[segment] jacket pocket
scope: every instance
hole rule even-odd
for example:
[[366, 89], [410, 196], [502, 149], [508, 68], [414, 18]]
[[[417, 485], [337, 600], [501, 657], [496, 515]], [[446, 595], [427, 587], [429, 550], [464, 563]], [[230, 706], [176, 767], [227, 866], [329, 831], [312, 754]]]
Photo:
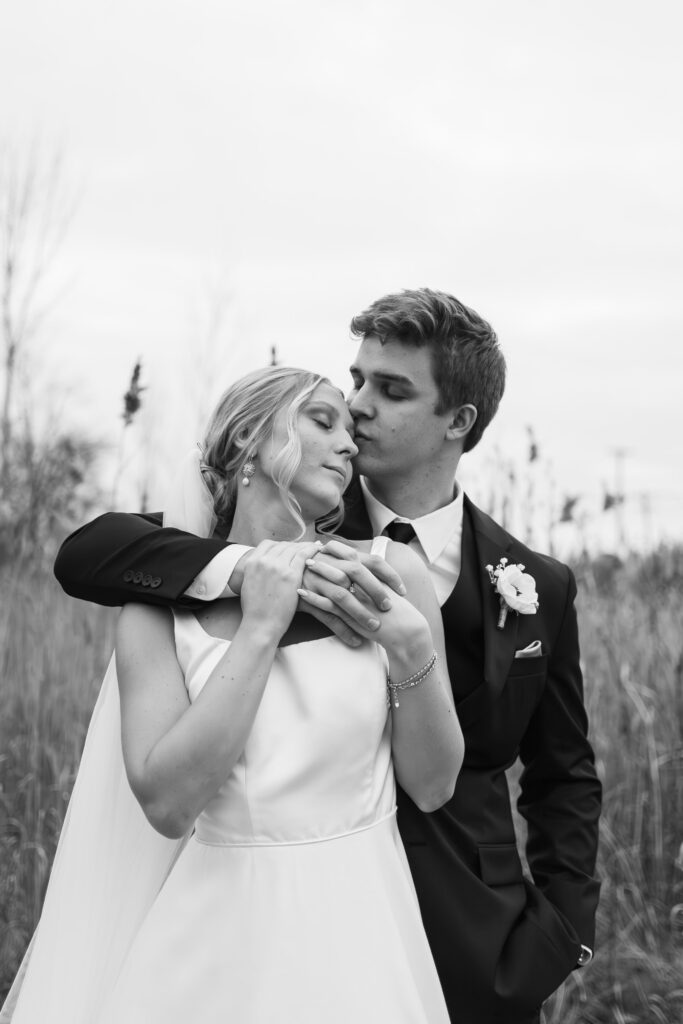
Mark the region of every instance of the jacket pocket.
[[519, 677], [529, 677], [536, 676], [543, 677], [547, 674], [548, 660], [548, 655], [540, 655], [542, 656], [531, 658], [522, 658], [513, 660], [508, 673], [508, 678]]
[[523, 880], [522, 868], [515, 843], [506, 844], [487, 844], [478, 846], [480, 872], [480, 876], [483, 882], [490, 886], [501, 886], [517, 884], [521, 884]]

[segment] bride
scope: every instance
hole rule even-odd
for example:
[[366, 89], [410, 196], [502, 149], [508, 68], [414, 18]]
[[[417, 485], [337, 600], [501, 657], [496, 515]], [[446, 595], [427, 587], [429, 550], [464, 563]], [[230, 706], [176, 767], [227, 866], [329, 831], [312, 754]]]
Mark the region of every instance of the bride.
[[355, 453], [352, 421], [341, 393], [322, 377], [302, 370], [274, 367], [247, 375], [226, 391], [211, 420], [202, 452], [188, 458], [165, 522], [205, 535], [230, 522], [228, 540], [257, 547], [246, 566], [240, 600], [215, 602], [198, 613], [127, 604], [118, 620], [115, 669], [111, 664], [92, 721], [38, 929], [0, 1020], [20, 1024], [179, 1024], [209, 1022], [328, 1024], [447, 1024], [448, 1018], [395, 821], [395, 777], [421, 810], [434, 810], [451, 797], [464, 749], [447, 679], [441, 618], [426, 569], [408, 548], [382, 538], [358, 543], [385, 557], [405, 581], [408, 597], [394, 596], [379, 629], [351, 650], [310, 616], [296, 612], [304, 569], [326, 538], [324, 530], [338, 523]]

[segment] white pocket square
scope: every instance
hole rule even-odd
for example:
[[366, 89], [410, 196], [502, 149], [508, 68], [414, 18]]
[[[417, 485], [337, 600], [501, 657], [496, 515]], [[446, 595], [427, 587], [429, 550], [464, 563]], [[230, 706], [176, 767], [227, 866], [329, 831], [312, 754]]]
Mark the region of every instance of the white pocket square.
[[531, 643], [526, 647], [515, 652], [514, 658], [516, 659], [533, 658], [542, 656], [542, 647], [540, 639]]

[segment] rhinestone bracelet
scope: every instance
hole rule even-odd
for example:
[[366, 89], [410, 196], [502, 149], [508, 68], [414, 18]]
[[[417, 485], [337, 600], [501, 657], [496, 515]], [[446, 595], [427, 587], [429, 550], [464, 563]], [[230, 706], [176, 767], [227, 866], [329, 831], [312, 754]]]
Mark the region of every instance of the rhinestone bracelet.
[[434, 651], [428, 662], [416, 672], [402, 681], [396, 683], [392, 682], [390, 678], [387, 679], [387, 702], [389, 706], [393, 705], [396, 709], [400, 706], [398, 698], [398, 691], [416, 686], [423, 682], [426, 677], [433, 671], [437, 661], [437, 653]]

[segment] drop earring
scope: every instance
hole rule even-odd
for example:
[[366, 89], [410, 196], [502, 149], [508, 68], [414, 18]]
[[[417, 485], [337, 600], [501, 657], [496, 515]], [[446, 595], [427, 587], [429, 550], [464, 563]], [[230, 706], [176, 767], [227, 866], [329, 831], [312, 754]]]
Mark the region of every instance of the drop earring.
[[253, 460], [254, 456], [249, 456], [242, 469], [243, 476], [241, 481], [243, 486], [248, 487], [250, 483], [250, 478], [255, 474], [255, 468]]

